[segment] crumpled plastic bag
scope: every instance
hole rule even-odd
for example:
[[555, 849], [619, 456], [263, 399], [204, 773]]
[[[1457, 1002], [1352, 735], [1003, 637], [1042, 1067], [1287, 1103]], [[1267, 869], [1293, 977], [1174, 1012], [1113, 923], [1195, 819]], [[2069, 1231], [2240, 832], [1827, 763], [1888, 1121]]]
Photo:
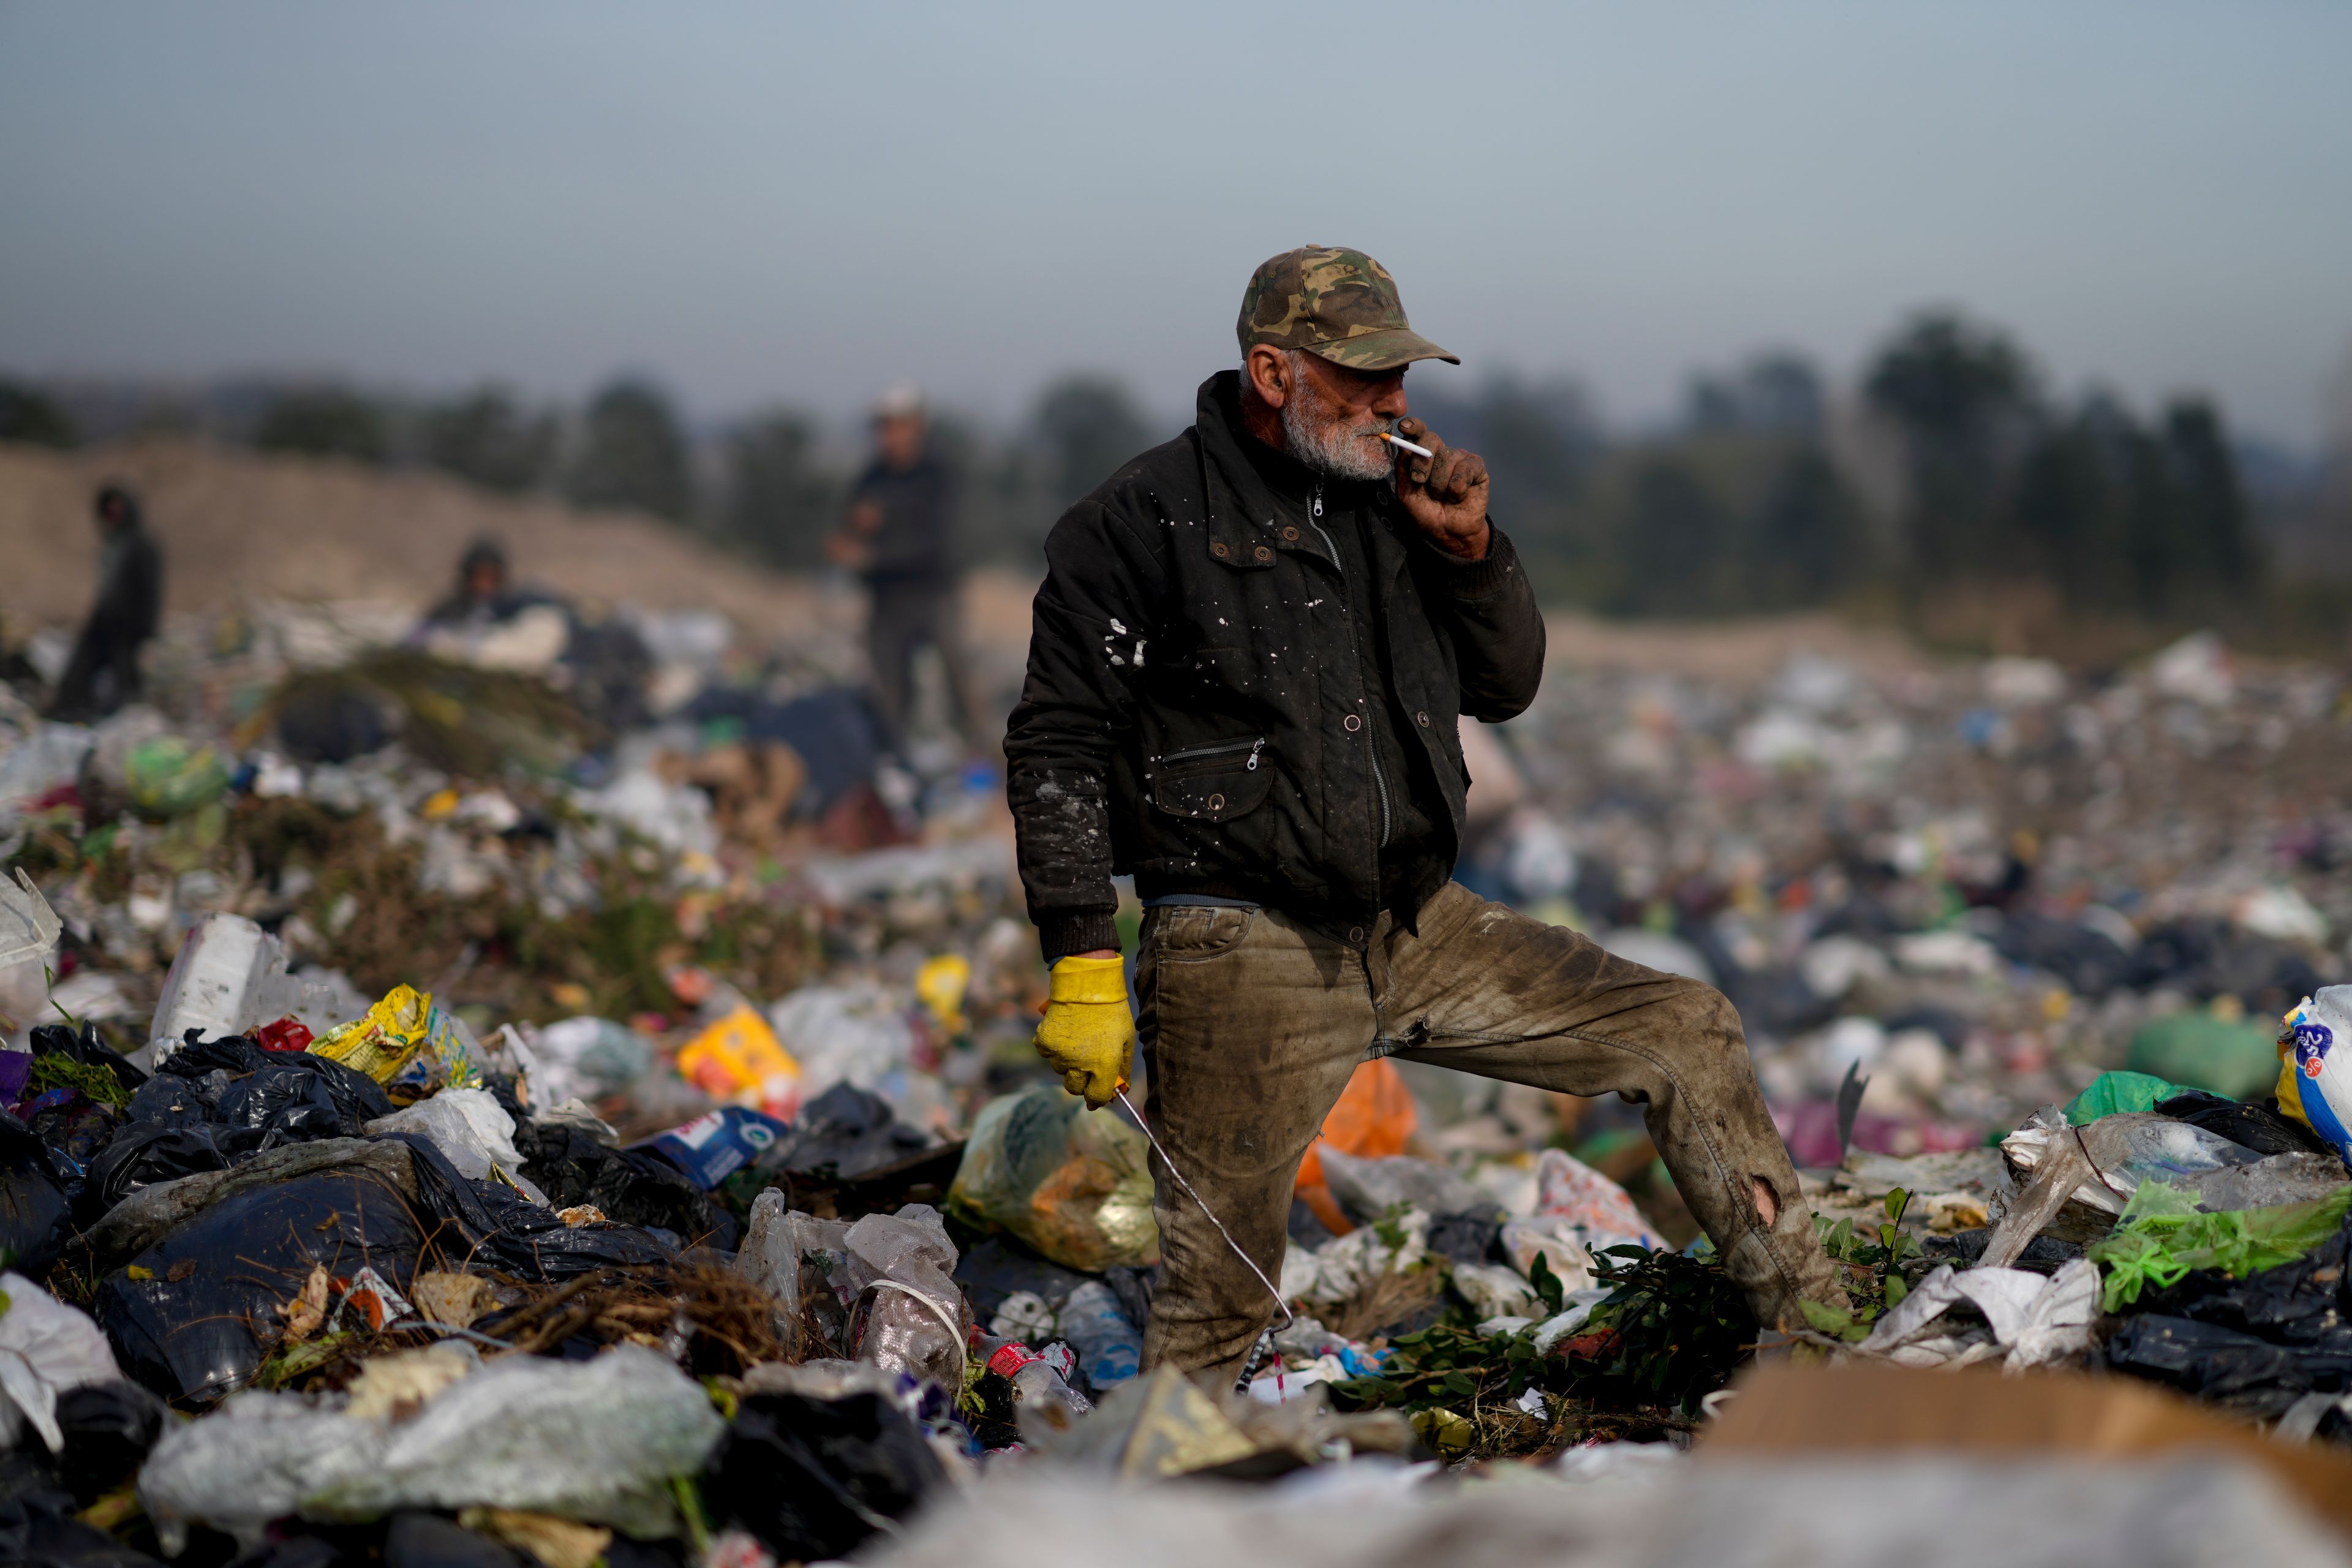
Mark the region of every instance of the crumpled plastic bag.
[[559, 1105], [572, 1099], [592, 1102], [627, 1089], [652, 1069], [655, 1053], [649, 1041], [622, 1023], [586, 1015], [558, 1020], [528, 1034], [523, 1043], [531, 1059], [529, 1065], [530, 1104], [535, 1108]]
[[1324, 1182], [1346, 1217], [1356, 1226], [1373, 1225], [1401, 1205], [1434, 1216], [1471, 1214], [1492, 1215], [1500, 1208], [1493, 1197], [1437, 1162], [1401, 1154], [1374, 1158], [1358, 1157], [1328, 1143], [1321, 1149], [1320, 1163]]
[[[1914, 1366], [1963, 1365], [2000, 1355], [2011, 1372], [2065, 1359], [2087, 1349], [2098, 1310], [2099, 1277], [2094, 1265], [2076, 1258], [2048, 1278], [2029, 1270], [1982, 1267], [1961, 1273], [1943, 1264], [1878, 1319], [1859, 1351]], [[1943, 1314], [1964, 1300], [1978, 1308], [1990, 1327], [1990, 1341], [1966, 1335], [1930, 1336]]]
[[1538, 1191], [1535, 1215], [1564, 1216], [1577, 1227], [1588, 1250], [1600, 1251], [1614, 1246], [1633, 1245], [1652, 1251], [1663, 1245], [1622, 1186], [1559, 1149], [1543, 1150], [1537, 1165]]
[[1456, 1263], [1452, 1268], [1453, 1283], [1470, 1303], [1479, 1320], [1527, 1314], [1536, 1304], [1536, 1299], [1527, 1281], [1512, 1269], [1494, 1265]]
[[952, 1278], [959, 1254], [935, 1208], [910, 1203], [894, 1215], [872, 1215], [852, 1223], [823, 1219], [788, 1208], [782, 1192], [771, 1188], [755, 1200], [736, 1268], [770, 1296], [772, 1325], [794, 1353], [807, 1352], [807, 1318], [817, 1291], [831, 1295], [830, 1307], [846, 1317], [838, 1346], [863, 1363], [932, 1381], [951, 1391], [961, 1387], [969, 1323], [962, 1292]]
[[771, 1326], [791, 1355], [805, 1355], [809, 1349], [804, 1321], [813, 1289], [830, 1292], [835, 1311], [845, 1310], [847, 1298], [833, 1290], [826, 1260], [845, 1256], [848, 1222], [826, 1219], [792, 1209], [783, 1191], [772, 1187], [760, 1194], [750, 1209], [744, 1238], [734, 1262], [735, 1270], [760, 1287], [769, 1298]]
[[855, 1357], [861, 1362], [929, 1379], [953, 1392], [961, 1388], [969, 1326], [961, 1292], [951, 1278], [959, 1256], [936, 1210], [926, 1205], [909, 1203], [894, 1215], [869, 1215], [853, 1223], [844, 1235], [845, 1261], [851, 1278], [862, 1275], [851, 1332]]
[[515, 1123], [489, 1091], [479, 1089], [448, 1089], [364, 1126], [370, 1136], [405, 1131], [426, 1136], [461, 1174], [477, 1181], [490, 1178], [494, 1168], [517, 1181], [536, 1202], [546, 1199], [517, 1176], [523, 1160], [513, 1142]]
[[2239, 1279], [2295, 1260], [2336, 1235], [2352, 1203], [2352, 1184], [2316, 1201], [2214, 1213], [2198, 1212], [2195, 1195], [2149, 1180], [2139, 1184], [2114, 1232], [2086, 1248], [2086, 1258], [2106, 1269], [2103, 1309], [2111, 1312], [2138, 1301], [2144, 1287], [2169, 1288], [2197, 1269], [2214, 1269]]
[[1589, 1289], [1597, 1279], [1591, 1248], [1585, 1243], [1586, 1230], [1577, 1220], [1566, 1215], [1540, 1214], [1530, 1217], [1507, 1221], [1502, 1228], [1500, 1242], [1514, 1269], [1531, 1279], [1535, 1258], [1541, 1255], [1549, 1272], [1560, 1280], [1565, 1290]]
[[1145, 1134], [1110, 1109], [1093, 1112], [1055, 1085], [1040, 1085], [991, 1102], [979, 1113], [949, 1196], [950, 1207], [972, 1223], [1009, 1231], [1050, 1260], [1087, 1273], [1119, 1265], [1147, 1266], [1159, 1260], [1159, 1237], [1151, 1206], [1153, 1194]]
[[121, 1380], [121, 1376], [103, 1331], [85, 1312], [57, 1299], [21, 1273], [0, 1271], [0, 1450], [20, 1442], [22, 1426], [28, 1424], [52, 1453], [61, 1450], [64, 1439], [57, 1415], [58, 1396], [77, 1387]]
[[14, 883], [0, 882], [0, 969], [45, 955], [56, 945], [62, 930], [62, 923], [34, 882], [21, 868], [14, 868]]
[[0, 1110], [0, 1256], [26, 1269], [44, 1274], [56, 1258], [67, 1237], [70, 1217], [69, 1200], [70, 1165], [61, 1169], [57, 1157], [26, 1124], [4, 1110]]
[[2147, 1180], [2192, 1186], [2207, 1175], [2259, 1162], [2263, 1156], [2206, 1129], [2151, 1112], [2119, 1112], [2105, 1116], [2077, 1129], [2070, 1126], [2059, 1107], [2045, 1107], [2000, 1142], [2002, 1157], [2021, 1181], [2037, 1170], [2053, 1138], [2078, 1139], [2094, 1173], [2080, 1182], [2068, 1195], [2071, 1200], [2104, 1215], [2119, 1215], [2135, 1188]]
[[726, 1427], [702, 1389], [656, 1351], [624, 1343], [583, 1363], [515, 1355], [491, 1363], [436, 1394], [410, 1420], [359, 1416], [307, 1396], [250, 1392], [233, 1396], [219, 1413], [166, 1432], [140, 1474], [138, 1495], [168, 1549], [175, 1551], [190, 1522], [205, 1522], [254, 1542], [271, 1521], [293, 1514], [326, 1521], [367, 1521], [403, 1508], [453, 1510], [478, 1505], [539, 1511], [615, 1527], [634, 1535], [657, 1537], [677, 1527], [667, 1479], [697, 1472]]
[[1401, 1241], [1392, 1246], [1381, 1234], [1388, 1225], [1363, 1227], [1326, 1244], [1314, 1253], [1295, 1246], [1286, 1252], [1278, 1287], [1285, 1300], [1301, 1300], [1312, 1306], [1336, 1306], [1352, 1300], [1365, 1285], [1385, 1274], [1402, 1271], [1425, 1258], [1429, 1215], [1410, 1209], [1397, 1218], [1394, 1226]]

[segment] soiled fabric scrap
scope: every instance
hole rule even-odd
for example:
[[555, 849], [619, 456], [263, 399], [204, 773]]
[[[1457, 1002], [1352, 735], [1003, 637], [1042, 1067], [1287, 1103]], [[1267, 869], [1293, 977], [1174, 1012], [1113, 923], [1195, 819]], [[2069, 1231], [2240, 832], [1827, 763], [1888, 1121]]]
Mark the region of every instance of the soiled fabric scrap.
[[2037, 1273], [2008, 1268], [1980, 1268], [1956, 1276], [1953, 1288], [1984, 1314], [1997, 1339], [2004, 1345], [2014, 1342], [2028, 1324], [2035, 1301], [2050, 1280]]
[[1881, 1315], [1859, 1348], [1864, 1354], [1885, 1354], [1924, 1333], [1931, 1324], [1961, 1297], [1955, 1269], [1948, 1263], [1937, 1268], [1917, 1284], [1903, 1300]]
[[2096, 1266], [2080, 1259], [2066, 1264], [2044, 1283], [2015, 1334], [2000, 1336], [2011, 1348], [2004, 1366], [2011, 1372], [2064, 1360], [2087, 1350], [2099, 1303], [2100, 1281]]
[[[2048, 1279], [2031, 1271], [1994, 1268], [1958, 1272], [1947, 1264], [1933, 1271], [1902, 1301], [1881, 1317], [1857, 1351], [1914, 1366], [1964, 1366], [2006, 1352], [2005, 1367], [2011, 1371], [2057, 1361], [2085, 1350], [2097, 1308], [2100, 1276], [2095, 1265], [2076, 1259]], [[1962, 1300], [1978, 1308], [1991, 1327], [1991, 1340], [1967, 1333], [1929, 1335], [1944, 1313]]]

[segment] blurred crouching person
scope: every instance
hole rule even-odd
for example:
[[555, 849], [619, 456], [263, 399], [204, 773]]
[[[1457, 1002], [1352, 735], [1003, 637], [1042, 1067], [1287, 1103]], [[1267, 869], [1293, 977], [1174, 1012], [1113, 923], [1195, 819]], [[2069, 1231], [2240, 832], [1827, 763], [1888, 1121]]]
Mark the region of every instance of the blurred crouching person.
[[929, 444], [927, 411], [920, 392], [904, 384], [886, 392], [873, 410], [876, 455], [854, 485], [843, 527], [827, 541], [828, 555], [835, 563], [859, 573], [870, 594], [867, 647], [877, 708], [894, 746], [904, 748], [913, 700], [913, 662], [919, 648], [936, 648], [944, 671], [948, 721], [966, 747], [976, 745], [979, 731], [967, 684], [958, 622], [958, 575], [954, 562], [955, 475]]
[[499, 540], [485, 536], [470, 544], [459, 563], [456, 586], [451, 595], [429, 609], [410, 639], [437, 659], [524, 674], [549, 675], [565, 656], [572, 639], [572, 618], [568, 606], [545, 593], [517, 589], [512, 584], [507, 552]]
[[482, 537], [471, 542], [459, 562], [454, 591], [427, 612], [424, 623], [428, 627], [485, 628], [491, 625], [509, 620], [538, 599], [517, 594], [511, 589], [509, 563], [504, 546], [496, 539]]
[[139, 501], [128, 489], [109, 483], [97, 492], [93, 510], [101, 539], [98, 596], [78, 638], [51, 707], [52, 717], [84, 721], [109, 715], [141, 695], [140, 649], [158, 631], [163, 578], [162, 554], [144, 530]]

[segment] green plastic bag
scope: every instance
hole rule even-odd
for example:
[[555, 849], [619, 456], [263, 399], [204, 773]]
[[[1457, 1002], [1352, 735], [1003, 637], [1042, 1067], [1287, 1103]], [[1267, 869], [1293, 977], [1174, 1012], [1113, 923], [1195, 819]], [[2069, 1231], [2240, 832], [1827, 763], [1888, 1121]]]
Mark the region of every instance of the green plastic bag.
[[2131, 1071], [2104, 1072], [2063, 1108], [2068, 1123], [2080, 1127], [2105, 1117], [2119, 1113], [2153, 1111], [2158, 1104], [2175, 1096], [2197, 1090], [2147, 1073]]
[[1116, 1265], [1149, 1266], [1158, 1260], [1159, 1237], [1153, 1215], [1146, 1136], [1110, 1110], [1091, 1111], [1056, 1085], [1040, 1085], [989, 1103], [978, 1117], [947, 1201], [953, 1213], [982, 1227], [1007, 1230], [1055, 1263], [1094, 1273]]
[[2086, 1249], [2085, 1256], [2106, 1273], [2102, 1310], [2112, 1312], [2138, 1300], [2144, 1287], [2168, 1288], [2195, 1269], [2213, 1268], [2238, 1279], [2300, 1258], [2336, 1232], [2352, 1205], [2352, 1184], [2314, 1202], [2217, 1213], [2198, 1213], [2193, 1194], [2146, 1180], [2135, 1191], [2114, 1232]]
[[2204, 1012], [2186, 1012], [2152, 1019], [2134, 1033], [2126, 1053], [2125, 1068], [2239, 1100], [2260, 1096], [2272, 1089], [2278, 1076], [2277, 1022], [2245, 1018], [2227, 1020]]
[[170, 817], [184, 815], [219, 798], [230, 781], [227, 766], [211, 745], [195, 746], [177, 735], [163, 735], [140, 742], [132, 748], [125, 763], [125, 783], [133, 804], [147, 816]]

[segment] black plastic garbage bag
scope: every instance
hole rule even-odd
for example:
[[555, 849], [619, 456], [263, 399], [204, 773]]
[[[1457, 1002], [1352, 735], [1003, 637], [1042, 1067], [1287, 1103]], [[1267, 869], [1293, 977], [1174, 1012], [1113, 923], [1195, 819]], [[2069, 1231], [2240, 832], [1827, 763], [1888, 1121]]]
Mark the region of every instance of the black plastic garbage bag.
[[328, 1058], [305, 1052], [270, 1052], [243, 1036], [227, 1036], [188, 1043], [159, 1065], [158, 1074], [187, 1079], [204, 1079], [216, 1070], [228, 1075], [217, 1092], [205, 1097], [216, 1120], [230, 1126], [281, 1131], [292, 1139], [358, 1135], [362, 1123], [392, 1113], [394, 1108], [382, 1086], [366, 1074]]
[[25, 1123], [0, 1110], [0, 1260], [35, 1280], [45, 1277], [69, 1232], [69, 1187], [77, 1179], [69, 1167], [60, 1169], [58, 1159]]
[[278, 1329], [278, 1306], [297, 1296], [314, 1263], [343, 1279], [368, 1267], [404, 1296], [425, 1254], [425, 1241], [413, 1206], [395, 1187], [371, 1171], [326, 1172], [236, 1194], [196, 1215], [100, 1282], [93, 1312], [127, 1374], [169, 1401], [211, 1402], [249, 1381]]
[[382, 748], [395, 736], [399, 718], [387, 702], [371, 693], [332, 682], [299, 683], [279, 703], [277, 715], [278, 739], [289, 756], [299, 763], [342, 763]]
[[1010, 1236], [991, 1235], [961, 1251], [952, 1276], [983, 1323], [993, 1318], [1013, 1293], [1031, 1292], [1049, 1302], [1057, 1303], [1094, 1277], [1052, 1262]]
[[105, 1532], [75, 1518], [77, 1506], [72, 1496], [61, 1490], [39, 1489], [11, 1490], [0, 1488], [0, 1568], [161, 1568], [158, 1560], [123, 1545]]
[[510, 1273], [538, 1280], [563, 1280], [597, 1268], [635, 1267], [669, 1260], [675, 1252], [642, 1228], [616, 1224], [567, 1226], [552, 1209], [533, 1204], [511, 1189], [495, 1182], [469, 1180], [457, 1172], [428, 1140], [415, 1134], [400, 1134], [411, 1151], [417, 1187], [416, 1209], [432, 1229], [432, 1244], [445, 1256], [487, 1261]]
[[[1977, 1227], [1943, 1235], [1929, 1235], [1921, 1241], [1922, 1253], [1930, 1258], [1957, 1260], [1960, 1268], [1971, 1267], [1981, 1258], [1993, 1234], [1991, 1227]], [[2011, 1268], [2053, 1276], [2064, 1265], [2084, 1257], [2084, 1245], [2048, 1236], [2037, 1236], [2030, 1239], [2021, 1254], [2011, 1264]]]
[[1998, 952], [2011, 962], [2041, 970], [2058, 978], [2073, 992], [2092, 998], [2102, 997], [2128, 982], [2134, 971], [2133, 958], [2107, 934], [2059, 918], [2032, 913], [2018, 913], [2004, 920], [1993, 941]]
[[525, 1568], [525, 1559], [502, 1544], [467, 1530], [445, 1516], [405, 1510], [391, 1516], [382, 1548], [383, 1568]]
[[777, 1140], [755, 1163], [761, 1170], [850, 1180], [893, 1164], [929, 1147], [929, 1138], [919, 1129], [896, 1123], [894, 1109], [879, 1096], [842, 1082], [808, 1102], [790, 1132]]
[[55, 1415], [65, 1442], [53, 1461], [59, 1481], [86, 1508], [106, 1493], [131, 1479], [161, 1433], [166, 1409], [152, 1392], [132, 1382], [120, 1381], [77, 1386], [58, 1395]]
[[161, 1072], [134, 1093], [124, 1110], [126, 1121], [130, 1125], [184, 1126], [210, 1125], [219, 1100], [234, 1081], [227, 1070], [215, 1068], [202, 1075], [184, 1076]]
[[2145, 1314], [2129, 1319], [2110, 1339], [2105, 1353], [2114, 1369], [2171, 1385], [2186, 1393], [2257, 1418], [2276, 1418], [2305, 1394], [2316, 1391], [2335, 1393], [2352, 1388], [2352, 1348], [2280, 1344], [2216, 1324], [2161, 1314]]
[[1437, 1216], [1431, 1222], [1425, 1242], [1429, 1251], [1456, 1263], [1487, 1264], [1501, 1260], [1501, 1221], [1486, 1214], [1469, 1213]]
[[208, 1123], [179, 1124], [165, 1121], [134, 1121], [121, 1128], [107, 1146], [92, 1159], [78, 1209], [79, 1219], [87, 1227], [125, 1197], [143, 1187], [198, 1172], [227, 1169], [240, 1151], [224, 1146], [223, 1131]]
[[57, 1053], [82, 1065], [104, 1068], [113, 1077], [124, 1094], [133, 1093], [147, 1081], [149, 1075], [105, 1045], [98, 1036], [94, 1026], [85, 1021], [78, 1031], [62, 1025], [42, 1025], [31, 1029], [29, 1043], [35, 1058]]
[[123, 1121], [123, 1112], [115, 1106], [92, 1100], [78, 1089], [62, 1087], [42, 1092], [22, 1106], [22, 1121], [52, 1153], [84, 1170], [110, 1142]]
[[747, 1395], [703, 1474], [700, 1495], [713, 1521], [736, 1524], [760, 1539], [782, 1562], [840, 1558], [877, 1531], [875, 1518], [903, 1520], [946, 1480], [943, 1467], [913, 1421], [882, 1396], [867, 1392], [828, 1402], [790, 1394]]
[[168, 1058], [130, 1100], [124, 1126], [89, 1162], [88, 1180], [77, 1202], [77, 1218], [86, 1227], [139, 1189], [197, 1172], [224, 1170], [257, 1153], [289, 1143], [361, 1135], [363, 1122], [393, 1112], [391, 1102], [375, 1080], [341, 1064], [305, 1053], [268, 1053], [246, 1037], [193, 1040]]
[[2277, 1015], [2326, 983], [2302, 953], [2283, 942], [2239, 931], [2221, 919], [2194, 917], [2159, 924], [2146, 931], [2131, 956], [2130, 985], [2142, 990], [2162, 985], [2183, 991], [2201, 1001], [2221, 994], [2237, 995], [2251, 1013]]
[[711, 1237], [714, 1245], [732, 1248], [734, 1220], [678, 1169], [648, 1151], [612, 1149], [575, 1125], [557, 1122], [519, 1123], [513, 1142], [524, 1158], [523, 1173], [542, 1189], [557, 1207], [591, 1205], [616, 1223], [666, 1230], [690, 1243]]
[[2160, 1114], [2191, 1123], [2262, 1154], [2305, 1152], [2335, 1154], [2333, 1146], [2305, 1125], [2280, 1114], [2273, 1099], [2262, 1103], [2242, 1102], [2200, 1090], [2192, 1090], [2162, 1101], [2154, 1108]]
[[2352, 1234], [2341, 1230], [2299, 1259], [2237, 1279], [2217, 1270], [2196, 1270], [2173, 1286], [2142, 1294], [2134, 1310], [2147, 1313], [2191, 1319], [2292, 1347], [2310, 1347], [2352, 1354], [2352, 1292], [2345, 1279], [2347, 1252], [2352, 1252]]

